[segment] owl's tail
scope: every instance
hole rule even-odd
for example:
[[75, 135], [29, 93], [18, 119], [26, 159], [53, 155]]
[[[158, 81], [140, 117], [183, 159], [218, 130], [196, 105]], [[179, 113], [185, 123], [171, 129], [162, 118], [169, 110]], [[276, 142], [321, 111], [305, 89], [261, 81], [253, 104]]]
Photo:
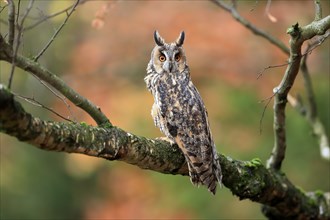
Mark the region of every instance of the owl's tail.
[[222, 175], [221, 168], [218, 158], [215, 153], [214, 158], [214, 159], [207, 163], [200, 163], [192, 162], [187, 157], [186, 160], [188, 164], [189, 172], [191, 182], [195, 185], [202, 185], [206, 186], [211, 193], [215, 195], [218, 183], [221, 186]]

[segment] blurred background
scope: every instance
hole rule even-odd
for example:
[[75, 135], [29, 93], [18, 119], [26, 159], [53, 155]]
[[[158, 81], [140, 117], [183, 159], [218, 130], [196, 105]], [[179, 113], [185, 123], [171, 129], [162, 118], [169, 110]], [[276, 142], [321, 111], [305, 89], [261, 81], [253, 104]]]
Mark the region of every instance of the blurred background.
[[[232, 18], [230, 14], [208, 1], [87, 1], [78, 7], [53, 43], [39, 61], [43, 65], [61, 77], [68, 85], [100, 107], [114, 125], [134, 134], [151, 138], [162, 136], [153, 123], [150, 113], [153, 100], [143, 81], [153, 45], [153, 32], [157, 29], [167, 42], [174, 41], [182, 30], [186, 32], [185, 48], [192, 79], [202, 95], [209, 113], [211, 128], [219, 152], [239, 160], [259, 158], [265, 163], [270, 154], [273, 144], [273, 125], [272, 100], [262, 116], [266, 102], [260, 102], [271, 97], [273, 88], [278, 86], [286, 67], [267, 69], [258, 80], [257, 75], [267, 66], [285, 63], [288, 57], [280, 50], [262, 38], [256, 36]], [[144, 218], [231, 219], [264, 219], [259, 204], [248, 201], [241, 201], [226, 188], [220, 189], [214, 197], [204, 188], [194, 188], [187, 177], [161, 174], [146, 170], [121, 162], [111, 162], [82, 155], [42, 151], [7, 135], [0, 134], [1, 147], [0, 162], [0, 214], [0, 219], [95, 219]], [[330, 191], [330, 173], [329, 162], [320, 159], [318, 144], [307, 121], [288, 104], [287, 109], [287, 153], [282, 169], [294, 184], [305, 191]], [[238, 1], [238, 11], [255, 25], [283, 41], [287, 46], [289, 40], [286, 29], [297, 22], [303, 26], [314, 20], [314, 1], [271, 1], [270, 12], [277, 21], [272, 21], [266, 13], [267, 1]], [[70, 119], [95, 125], [91, 118], [68, 101], [69, 107], [53, 94], [32, 75], [16, 68], [12, 89], [16, 93], [33, 98]], [[330, 45], [328, 40], [310, 54], [308, 63], [315, 90], [318, 112], [329, 134], [330, 119], [329, 112], [329, 53]], [[24, 32], [21, 53], [29, 57], [36, 55], [45, 45], [66, 17], [65, 13], [46, 21], [32, 29]], [[25, 23], [28, 26], [45, 17], [69, 7], [74, 1], [36, 1]], [[45, 120], [63, 121], [45, 109], [20, 101], [27, 111]], [[294, 97], [299, 94], [306, 98], [301, 74], [299, 74], [291, 93]], [[7, 84], [11, 66], [1, 61], [1, 83]], [[0, 13], [1, 34], [7, 35], [7, 8]], [[329, 14], [329, 1], [322, 1], [324, 16]], [[23, 13], [29, 1], [21, 1], [21, 13]], [[1, 1], [0, 6], [4, 7], [5, 3]]]

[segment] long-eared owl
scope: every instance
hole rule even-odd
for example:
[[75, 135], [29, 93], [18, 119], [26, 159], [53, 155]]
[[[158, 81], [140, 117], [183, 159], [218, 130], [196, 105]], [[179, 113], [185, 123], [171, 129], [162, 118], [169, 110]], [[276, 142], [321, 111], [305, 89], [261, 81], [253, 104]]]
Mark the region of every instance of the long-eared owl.
[[191, 182], [195, 185], [205, 185], [214, 195], [216, 192], [217, 183], [221, 184], [222, 173], [215, 146], [210, 130], [207, 112], [199, 92], [191, 81], [189, 68], [187, 64], [183, 44], [185, 36], [183, 31], [174, 43], [166, 43], [157, 31], [154, 31], [154, 38], [156, 45], [152, 51], [150, 61], [147, 68], [147, 74], [144, 79], [148, 89], [152, 94], [154, 98], [154, 102], [151, 113], [155, 124], [168, 138], [177, 144], [184, 154], [188, 166]]

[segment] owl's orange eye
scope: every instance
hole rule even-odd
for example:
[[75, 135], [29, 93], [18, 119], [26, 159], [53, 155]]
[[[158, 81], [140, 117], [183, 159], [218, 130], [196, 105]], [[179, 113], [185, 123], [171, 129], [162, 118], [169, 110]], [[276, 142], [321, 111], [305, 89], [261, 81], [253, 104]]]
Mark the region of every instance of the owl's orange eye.
[[177, 62], [181, 60], [181, 55], [179, 53], [175, 55], [175, 61]]
[[159, 58], [160, 61], [163, 62], [167, 59], [166, 58], [164, 55], [160, 55]]

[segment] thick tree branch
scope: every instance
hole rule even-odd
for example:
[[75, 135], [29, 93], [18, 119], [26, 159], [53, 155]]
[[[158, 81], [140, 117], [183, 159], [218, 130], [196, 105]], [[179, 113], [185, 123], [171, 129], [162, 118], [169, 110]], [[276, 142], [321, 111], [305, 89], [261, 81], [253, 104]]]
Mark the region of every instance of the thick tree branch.
[[[13, 95], [0, 84], [0, 131], [45, 150], [84, 154], [90, 156], [103, 158], [109, 160], [118, 160], [135, 165], [143, 169], [147, 169], [168, 174], [179, 174], [188, 176], [188, 171], [186, 162], [180, 150], [176, 145], [172, 145], [167, 142], [159, 140], [153, 140], [131, 134], [113, 126], [105, 127], [95, 127], [84, 124], [66, 123], [46, 121], [34, 117], [25, 111], [20, 104], [14, 100]], [[284, 174], [275, 172], [271, 169], [267, 169], [261, 163], [259, 159], [254, 159], [251, 161], [238, 161], [222, 155], [219, 155], [221, 165], [223, 168], [223, 184], [227, 187], [237, 196], [241, 199], [248, 199], [266, 205], [270, 209], [280, 213], [282, 217], [287, 218], [309, 219], [314, 218], [326, 219], [330, 215], [329, 210], [329, 202], [326, 202], [326, 196], [322, 194], [317, 198], [312, 197], [298, 189], [288, 180]], [[320, 207], [326, 212], [320, 212]]]
[[[32, 60], [25, 57], [19, 54], [17, 54], [15, 61], [16, 66], [24, 70], [33, 74], [42, 80], [46, 82], [52, 86], [66, 97], [77, 106], [85, 111], [95, 120], [98, 125], [110, 123], [106, 116], [101, 112], [100, 108], [96, 106], [88, 100], [79, 94], [71, 88], [61, 79], [56, 75]], [[13, 58], [13, 51], [9, 45], [5, 41], [0, 33], [0, 59], [11, 63]]]

